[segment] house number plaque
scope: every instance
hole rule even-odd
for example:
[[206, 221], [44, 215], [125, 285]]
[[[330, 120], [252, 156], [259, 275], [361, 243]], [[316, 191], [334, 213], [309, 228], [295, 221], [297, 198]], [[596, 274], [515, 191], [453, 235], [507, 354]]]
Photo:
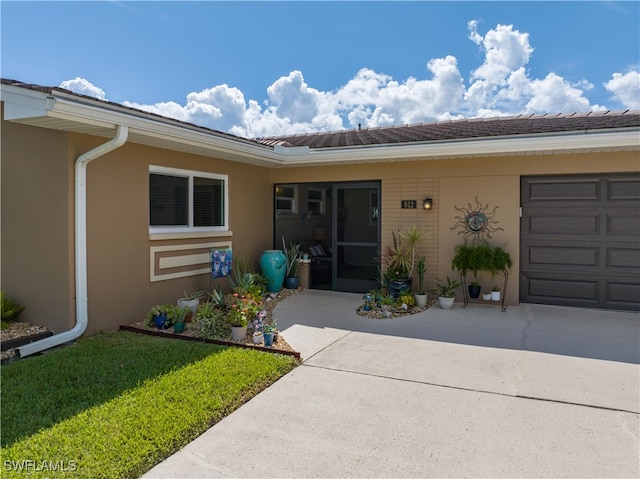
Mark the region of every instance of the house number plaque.
[[417, 207], [417, 200], [402, 200], [401, 203], [401, 209], [416, 209]]

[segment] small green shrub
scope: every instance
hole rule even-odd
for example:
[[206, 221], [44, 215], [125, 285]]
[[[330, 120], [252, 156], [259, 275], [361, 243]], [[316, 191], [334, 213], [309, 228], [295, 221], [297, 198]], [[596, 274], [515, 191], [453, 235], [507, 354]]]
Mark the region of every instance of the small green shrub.
[[201, 336], [207, 339], [225, 339], [229, 337], [230, 333], [230, 329], [228, 324], [225, 319], [225, 315], [223, 311], [215, 307], [215, 303], [207, 302], [200, 305], [196, 314], [195, 321], [199, 328]]
[[409, 292], [405, 292], [407, 293], [402, 293], [399, 297], [399, 301], [397, 301], [401, 304], [405, 304], [410, 307], [415, 305], [415, 298], [413, 294]]
[[16, 321], [21, 312], [25, 309], [25, 306], [21, 305], [12, 299], [7, 297], [4, 291], [0, 291], [0, 300], [2, 313], [1, 314], [1, 321], [7, 322]]

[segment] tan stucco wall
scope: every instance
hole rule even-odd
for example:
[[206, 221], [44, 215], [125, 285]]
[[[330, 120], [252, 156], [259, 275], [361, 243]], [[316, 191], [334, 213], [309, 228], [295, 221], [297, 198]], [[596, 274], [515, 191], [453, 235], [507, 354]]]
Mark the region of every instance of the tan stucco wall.
[[[90, 318], [88, 332], [98, 329], [111, 329], [143, 319], [151, 306], [165, 302], [175, 302], [185, 291], [209, 290], [212, 284], [208, 274], [156, 281], [150, 281], [150, 256], [152, 247], [169, 247], [168, 256], [204, 252], [204, 248], [180, 249], [188, 245], [198, 245], [213, 242], [231, 242], [235, 256], [247, 256], [254, 261], [255, 268], [259, 269], [259, 257], [263, 250], [271, 247], [272, 223], [271, 187], [268, 181], [268, 175], [264, 168], [128, 144], [88, 165], [88, 210], [90, 214], [88, 223], [89, 311]], [[229, 229], [232, 234], [212, 235], [190, 238], [160, 240], [150, 239], [148, 220], [149, 211], [148, 188], [149, 165], [169, 167], [228, 175], [229, 201]], [[212, 285], [226, 286], [226, 281], [222, 280]]]
[[[160, 246], [175, 250], [166, 254], [198, 254], [203, 248], [189, 249], [194, 244], [220, 241], [231, 242], [236, 255], [248, 255], [258, 269], [260, 252], [273, 246], [272, 185], [280, 183], [382, 180], [382, 243], [390, 241], [392, 231], [411, 223], [422, 225], [429, 237], [418, 253], [427, 255], [427, 287], [433, 286], [433, 277], [449, 275], [453, 248], [462, 239], [452, 228], [459, 213], [454, 207], [464, 207], [478, 199], [492, 208], [498, 206], [496, 219], [504, 230], [496, 232], [492, 241], [507, 248], [514, 260], [507, 298], [509, 305], [518, 301], [519, 213], [520, 176], [526, 175], [639, 171], [638, 152], [602, 153], [420, 161], [313, 167], [298, 167], [270, 169], [128, 144], [90, 163], [88, 167], [88, 249], [89, 333], [143, 319], [150, 306], [162, 302], [174, 302], [183, 292], [210, 288], [209, 274], [151, 282], [151, 261], [153, 248]], [[58, 331], [70, 328], [75, 322], [73, 188], [73, 167], [76, 157], [102, 143], [107, 139], [54, 131], [2, 121], [2, 287], [8, 294], [27, 306], [23, 318]], [[232, 234], [183, 239], [154, 239], [148, 231], [148, 184], [149, 164], [229, 175], [229, 221]], [[434, 210], [426, 212], [420, 208], [422, 198], [434, 198]], [[400, 200], [417, 200], [417, 210], [401, 210]]]
[[[120, 148], [89, 163], [87, 170], [87, 243], [89, 332], [108, 330], [143, 319], [152, 305], [164, 302], [173, 302], [187, 291], [209, 289], [212, 284], [208, 274], [150, 282], [150, 254], [152, 246], [168, 247], [171, 251], [165, 254], [187, 254], [204, 250], [180, 250], [188, 244], [230, 242], [236, 255], [248, 256], [258, 269], [261, 251], [271, 248], [273, 235], [271, 189], [268, 172], [263, 168], [215, 159], [126, 144]], [[75, 322], [74, 201], [74, 162], [79, 155], [103, 143], [106, 139], [36, 128], [2, 121], [2, 287], [7, 294], [26, 306], [21, 319], [46, 326], [57, 333], [71, 328]], [[228, 175], [229, 201], [229, 233], [221, 236], [163, 240], [151, 239], [148, 224], [148, 186], [149, 164]], [[227, 286], [223, 280], [213, 285]]]
[[37, 324], [45, 324], [54, 332], [68, 330], [73, 324], [74, 307], [73, 243], [68, 240], [73, 234], [73, 198], [70, 186], [73, 181], [73, 169], [69, 168], [67, 135], [62, 132], [4, 122], [1, 125], [1, 241], [2, 251], [1, 274], [1, 287], [7, 295], [27, 307], [18, 319]]
[[[510, 273], [506, 301], [510, 305], [518, 304], [519, 295], [519, 236], [520, 176], [610, 172], [631, 172], [640, 170], [638, 152], [541, 155], [413, 161], [352, 165], [273, 169], [271, 173], [272, 183], [287, 183], [321, 181], [342, 181], [381, 180], [382, 243], [387, 245], [391, 240], [391, 232], [407, 224], [417, 223], [427, 232], [428, 238], [418, 252], [427, 258], [426, 287], [432, 287], [436, 276], [443, 279], [447, 276], [458, 277], [450, 268], [455, 245], [463, 242], [463, 237], [458, 233], [456, 216], [463, 214], [454, 207], [468, 208], [468, 204], [475, 205], [475, 197], [491, 211], [496, 206], [495, 227], [504, 229], [495, 232], [489, 242], [503, 247], [511, 254], [514, 266]], [[401, 209], [401, 200], [416, 200], [419, 206], [416, 210]], [[427, 197], [434, 198], [434, 209], [427, 212], [421, 209], [422, 200]], [[483, 287], [489, 288], [493, 282], [491, 276], [483, 273], [480, 278]]]

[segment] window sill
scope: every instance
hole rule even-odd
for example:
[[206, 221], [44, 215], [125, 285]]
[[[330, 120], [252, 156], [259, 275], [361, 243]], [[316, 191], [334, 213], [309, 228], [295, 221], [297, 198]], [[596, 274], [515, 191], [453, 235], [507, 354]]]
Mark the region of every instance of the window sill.
[[156, 233], [149, 233], [149, 240], [152, 241], [175, 240], [205, 238], [212, 238], [229, 237], [233, 236], [232, 231], [199, 231], [195, 232], [178, 232]]

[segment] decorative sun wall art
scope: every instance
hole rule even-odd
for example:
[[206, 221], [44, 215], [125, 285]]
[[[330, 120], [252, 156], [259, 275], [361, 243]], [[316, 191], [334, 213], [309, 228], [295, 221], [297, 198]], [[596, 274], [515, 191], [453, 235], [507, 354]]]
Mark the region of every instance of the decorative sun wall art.
[[497, 231], [504, 231], [503, 228], [496, 226], [498, 221], [494, 219], [498, 205], [489, 211], [488, 204], [483, 205], [476, 196], [475, 201], [475, 205], [468, 203], [466, 208], [454, 206], [456, 210], [461, 212], [463, 216], [456, 216], [456, 223], [450, 230], [461, 229], [457, 234], [462, 236], [466, 245], [470, 239], [473, 244], [479, 241], [484, 242], [493, 237], [490, 235]]

